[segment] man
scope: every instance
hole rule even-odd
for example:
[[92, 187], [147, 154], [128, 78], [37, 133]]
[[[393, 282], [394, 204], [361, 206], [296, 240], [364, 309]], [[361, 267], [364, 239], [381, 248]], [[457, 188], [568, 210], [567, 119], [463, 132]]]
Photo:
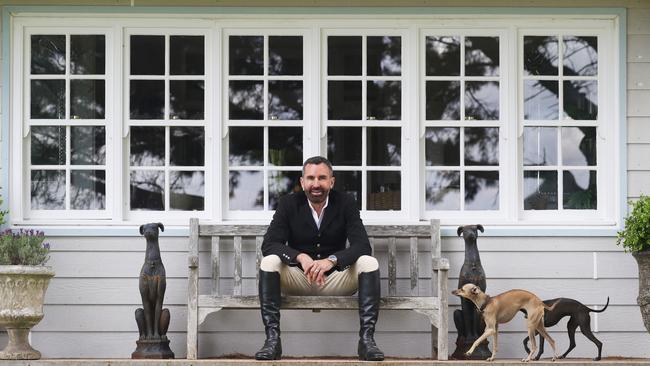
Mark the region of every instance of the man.
[[[377, 346], [374, 340], [375, 325], [378, 317], [380, 290], [380, 279], [377, 260], [371, 256], [371, 247], [354, 199], [347, 195], [332, 190], [335, 182], [331, 163], [325, 158], [318, 156], [305, 160], [300, 181], [303, 192], [290, 194], [282, 197], [265, 236], [262, 246], [263, 259], [260, 266], [259, 281], [259, 294], [262, 318], [265, 327], [266, 341], [254, 357], [259, 360], [275, 360], [281, 358], [282, 351], [280, 335], [280, 310], [281, 292], [287, 295], [352, 295], [358, 290], [360, 324], [358, 354], [361, 360], [384, 360], [384, 354]], [[346, 249], [346, 238], [351, 245]]]

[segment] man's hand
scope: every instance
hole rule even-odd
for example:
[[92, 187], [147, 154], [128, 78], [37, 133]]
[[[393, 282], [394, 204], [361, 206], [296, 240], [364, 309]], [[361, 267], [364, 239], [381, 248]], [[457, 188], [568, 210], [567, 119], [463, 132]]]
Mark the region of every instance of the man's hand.
[[306, 253], [300, 253], [296, 259], [301, 265], [309, 283], [315, 282], [322, 287], [325, 283], [325, 273], [334, 267], [334, 265], [331, 261], [327, 259], [323, 259], [314, 261]]

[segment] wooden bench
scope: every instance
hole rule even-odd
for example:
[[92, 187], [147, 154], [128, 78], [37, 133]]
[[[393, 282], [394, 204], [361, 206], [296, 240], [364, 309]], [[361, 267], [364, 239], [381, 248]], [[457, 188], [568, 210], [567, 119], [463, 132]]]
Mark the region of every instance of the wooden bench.
[[[389, 310], [411, 310], [425, 315], [429, 318], [432, 329], [432, 357], [442, 361], [448, 359], [448, 282], [449, 261], [441, 256], [441, 248], [439, 220], [431, 220], [430, 226], [422, 225], [365, 225], [375, 254], [375, 242], [379, 240], [386, 241], [388, 264], [387, 271], [380, 268], [382, 275], [388, 275], [388, 296], [383, 296], [380, 301], [380, 311]], [[190, 232], [188, 254], [189, 275], [188, 280], [187, 359], [196, 359], [198, 355], [198, 328], [209, 314], [224, 309], [259, 309], [258, 295], [248, 296], [242, 295], [242, 242], [244, 238], [254, 239], [256, 244], [256, 266], [258, 271], [261, 259], [261, 245], [267, 226], [263, 225], [248, 225], [244, 226], [226, 225], [199, 224], [199, 220], [193, 217], [190, 221]], [[282, 296], [281, 309], [310, 309], [316, 311], [323, 309], [358, 309], [357, 296]], [[397, 273], [396, 268], [397, 240], [404, 240], [408, 238], [410, 245], [410, 296], [397, 296]], [[199, 237], [211, 237], [211, 294], [199, 294]], [[419, 274], [419, 264], [418, 238], [425, 238], [425, 250], [431, 254], [431, 290], [437, 296], [417, 296]], [[222, 294], [220, 290], [220, 281], [221, 253], [225, 240], [233, 242], [234, 259], [233, 294]]]

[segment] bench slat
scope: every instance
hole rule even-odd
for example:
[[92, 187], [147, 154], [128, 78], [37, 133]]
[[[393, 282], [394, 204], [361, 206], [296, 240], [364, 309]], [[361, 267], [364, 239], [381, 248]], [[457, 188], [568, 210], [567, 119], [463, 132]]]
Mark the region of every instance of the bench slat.
[[[229, 237], [239, 236], [248, 237], [263, 236], [266, 232], [268, 225], [218, 225], [200, 224], [199, 236], [231, 236]], [[410, 237], [414, 236], [421, 237], [426, 237], [430, 236], [430, 227], [427, 225], [366, 225], [365, 227], [369, 237]]]
[[234, 248], [235, 252], [234, 257], [235, 264], [234, 273], [234, 280], [233, 295], [238, 296], [242, 296], [242, 252], [241, 254], [242, 246], [242, 236], [234, 236]]
[[418, 290], [417, 286], [418, 284], [419, 267], [418, 254], [418, 241], [417, 237], [410, 237], [410, 264], [411, 286], [411, 295], [416, 297]]
[[212, 278], [212, 285], [211, 287], [213, 295], [220, 295], [220, 259], [221, 261], [220, 252], [220, 236], [213, 236], [211, 239], [211, 256]]
[[[355, 310], [358, 309], [358, 301], [356, 296], [283, 296], [281, 302], [281, 309], [351, 309]], [[224, 296], [214, 297], [207, 295], [201, 295], [199, 298], [199, 308], [206, 308], [252, 309], [259, 309], [259, 300], [258, 296]], [[393, 296], [380, 298], [380, 310], [388, 310], [438, 309], [440, 304], [438, 297], [406, 297]]]
[[389, 296], [395, 296], [397, 291], [396, 290], [396, 237], [389, 237], [388, 256], [388, 270], [389, 280], [388, 284], [389, 290]]

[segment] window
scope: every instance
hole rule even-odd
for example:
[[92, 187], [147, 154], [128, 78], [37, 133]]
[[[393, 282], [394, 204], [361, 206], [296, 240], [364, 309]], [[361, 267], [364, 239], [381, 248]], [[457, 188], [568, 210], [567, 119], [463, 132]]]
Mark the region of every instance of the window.
[[299, 182], [303, 160], [314, 155], [326, 155], [334, 165], [337, 189], [353, 195], [365, 221], [381, 223], [441, 218], [446, 226], [475, 221], [492, 225], [615, 225], [618, 218], [619, 162], [618, 27], [615, 15], [436, 16], [420, 15], [332, 18], [314, 15], [267, 20], [256, 16], [180, 15], [175, 18], [98, 16], [91, 21], [71, 13], [60, 19], [20, 15], [13, 24], [11, 72], [23, 76], [11, 85], [12, 108], [11, 209], [17, 222], [62, 223], [134, 223], [150, 217], [185, 226], [190, 216], [210, 220], [269, 221], [283, 194], [301, 190]]

